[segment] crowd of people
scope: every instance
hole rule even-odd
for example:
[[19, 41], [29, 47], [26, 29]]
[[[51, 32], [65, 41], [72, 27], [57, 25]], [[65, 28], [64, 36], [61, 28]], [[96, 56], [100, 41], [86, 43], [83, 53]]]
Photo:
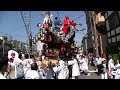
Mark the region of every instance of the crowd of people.
[[120, 60], [116, 60], [118, 61], [116, 62], [113, 60], [111, 55], [109, 55], [108, 60], [104, 58], [103, 58], [98, 55], [98, 57], [93, 57], [92, 55], [88, 55], [87, 59], [88, 57], [89, 59], [89, 63], [87, 64], [90, 64], [94, 66], [96, 71], [99, 77], [100, 75], [101, 77], [101, 79], [120, 79]]
[[[109, 56], [109, 60], [106, 60], [106, 59], [99, 56], [97, 57], [92, 57], [94, 56], [89, 54], [87, 55], [82, 55], [78, 53], [77, 54], [77, 49], [75, 53], [71, 53], [71, 56], [72, 58], [68, 60], [64, 55], [62, 56], [58, 56], [58, 57], [56, 60], [58, 61], [54, 63], [46, 56], [35, 55], [23, 54], [19, 54], [15, 51], [14, 50], [10, 50], [9, 52], [8, 50], [8, 54], [2, 55], [0, 57], [0, 79], [79, 79], [80, 75], [83, 74], [87, 76], [90, 76], [89, 65], [90, 64], [94, 66], [96, 71], [99, 74], [97, 75], [101, 75], [101, 79], [120, 79], [120, 60], [117, 61], [117, 63], [114, 62], [111, 56]], [[72, 43], [75, 36], [75, 31], [78, 30], [74, 27], [77, 25], [72, 19], [71, 21], [67, 15], [62, 23], [58, 17], [55, 17], [54, 26], [55, 24], [55, 30], [60, 31], [62, 31], [64, 37], [71, 37], [67, 40], [70, 42], [72, 41]], [[52, 41], [52, 35], [50, 35], [49, 31], [52, 26], [53, 20], [53, 15], [50, 15], [50, 12], [46, 12], [46, 15], [44, 15], [44, 20], [42, 25], [40, 24], [37, 25], [41, 27], [41, 28], [45, 28], [45, 31], [48, 33], [42, 33], [41, 36], [46, 36], [45, 40], [48, 41]], [[65, 47], [63, 44], [61, 47], [61, 51], [65, 52]], [[74, 51], [75, 47], [73, 43], [70, 48]], [[68, 55], [71, 52], [67, 52]], [[72, 33], [71, 31], [72, 29]]]
[[[65, 60], [67, 59], [61, 56], [57, 58], [57, 62], [53, 64], [49, 59], [48, 57], [36, 56], [25, 54], [26, 55], [19, 54], [15, 51], [10, 52], [12, 53], [7, 53], [11, 55], [11, 57], [8, 55], [1, 55], [0, 58], [0, 79], [79, 79], [79, 77], [82, 73], [83, 74], [87, 76], [90, 76], [90, 74], [88, 66], [89, 64], [93, 64], [94, 65], [96, 70], [99, 76], [100, 75], [101, 75], [101, 79], [120, 79], [120, 62], [118, 59], [116, 64], [115, 65], [111, 56], [109, 56], [108, 64], [106, 59], [99, 56], [96, 58], [89, 59], [91, 58], [91, 57], [83, 55], [77, 54], [73, 54], [71, 60]], [[18, 58], [16, 57], [14, 56], [18, 56]], [[107, 67], [108, 65], [108, 69]], [[46, 62], [48, 63], [45, 63]]]

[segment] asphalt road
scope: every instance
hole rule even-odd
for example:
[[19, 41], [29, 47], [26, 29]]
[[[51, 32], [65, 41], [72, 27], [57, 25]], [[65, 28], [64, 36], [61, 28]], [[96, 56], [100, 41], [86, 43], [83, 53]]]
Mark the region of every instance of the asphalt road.
[[93, 66], [89, 65], [89, 71], [91, 71], [90, 74], [90, 76], [84, 75], [81, 74], [79, 78], [80, 79], [101, 79], [101, 77], [96, 74], [97, 73], [93, 71], [95, 71]]

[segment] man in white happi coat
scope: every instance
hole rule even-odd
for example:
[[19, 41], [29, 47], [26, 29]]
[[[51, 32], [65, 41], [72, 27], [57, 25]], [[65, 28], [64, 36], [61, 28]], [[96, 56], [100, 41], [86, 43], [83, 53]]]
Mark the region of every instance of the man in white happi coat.
[[78, 79], [80, 74], [80, 71], [79, 62], [76, 57], [76, 55], [73, 55], [72, 60], [70, 61], [68, 61], [68, 65], [73, 65], [72, 68], [72, 79]]
[[22, 58], [22, 54], [19, 54], [19, 58], [16, 60], [15, 64], [16, 68], [15, 66], [16, 70], [16, 78], [19, 79], [24, 79], [24, 74], [23, 65], [23, 61], [21, 60]]
[[38, 72], [41, 79], [44, 79], [45, 77], [44, 69], [42, 69], [42, 59], [39, 55], [37, 58], [36, 56], [36, 62], [38, 66]]
[[120, 60], [117, 60], [117, 64], [115, 66], [116, 73], [115, 74], [115, 79], [120, 79]]
[[113, 79], [112, 71], [114, 71], [115, 67], [114, 66], [114, 62], [112, 58], [112, 56], [109, 56], [108, 66], [108, 70], [109, 78], [112, 79]]
[[[44, 15], [44, 19], [43, 24], [47, 23], [52, 23], [53, 22], [53, 14], [52, 16], [48, 10], [46, 13], [46, 15]], [[52, 22], [51, 22], [51, 21], [52, 21]]]
[[26, 73], [31, 70], [31, 64], [33, 63], [32, 59], [29, 59], [29, 55], [27, 54], [25, 54], [25, 60], [23, 60], [23, 64], [24, 76], [26, 79]]
[[20, 55], [22, 57], [18, 58], [19, 56], [17, 52], [13, 50], [9, 50], [8, 53], [9, 62], [8, 63], [9, 65], [8, 66], [10, 70], [10, 71], [9, 75], [5, 76], [9, 79], [12, 79], [23, 78], [23, 74], [24, 76], [23, 71], [23, 66], [22, 61], [23, 60], [19, 59], [23, 57]]
[[103, 60], [98, 54], [98, 57], [96, 59], [97, 64], [98, 74], [99, 76], [101, 73], [101, 65]]
[[86, 60], [84, 60], [86, 59], [82, 57], [84, 56], [80, 56], [79, 62], [80, 64], [80, 70], [84, 73], [89, 76], [90, 74], [88, 68], [88, 64]]
[[68, 79], [69, 77], [69, 71], [67, 66], [67, 62], [66, 62], [62, 59], [60, 59], [58, 65], [54, 67], [53, 66], [53, 70], [56, 74], [57, 72], [57, 78], [60, 79]]
[[31, 70], [27, 71], [25, 79], [41, 79], [38, 73], [38, 68], [37, 63], [32, 63], [31, 66]]

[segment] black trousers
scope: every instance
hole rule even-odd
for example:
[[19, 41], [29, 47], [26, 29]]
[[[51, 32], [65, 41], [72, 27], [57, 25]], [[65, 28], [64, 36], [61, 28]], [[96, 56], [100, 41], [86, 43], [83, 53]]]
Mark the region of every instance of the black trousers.
[[101, 73], [101, 64], [99, 64], [98, 66], [97, 64], [98, 71], [98, 75], [102, 74]]
[[72, 65], [70, 65], [68, 66], [69, 72], [69, 79], [72, 78]]

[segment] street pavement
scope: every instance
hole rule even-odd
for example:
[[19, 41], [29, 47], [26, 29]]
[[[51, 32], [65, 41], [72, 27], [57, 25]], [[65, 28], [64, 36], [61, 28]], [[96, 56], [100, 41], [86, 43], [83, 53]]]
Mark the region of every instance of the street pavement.
[[94, 66], [89, 65], [89, 67], [88, 67], [90, 72], [90, 76], [84, 75], [81, 74], [79, 77], [79, 79], [101, 79], [101, 77], [97, 75], [95, 69], [94, 71]]

